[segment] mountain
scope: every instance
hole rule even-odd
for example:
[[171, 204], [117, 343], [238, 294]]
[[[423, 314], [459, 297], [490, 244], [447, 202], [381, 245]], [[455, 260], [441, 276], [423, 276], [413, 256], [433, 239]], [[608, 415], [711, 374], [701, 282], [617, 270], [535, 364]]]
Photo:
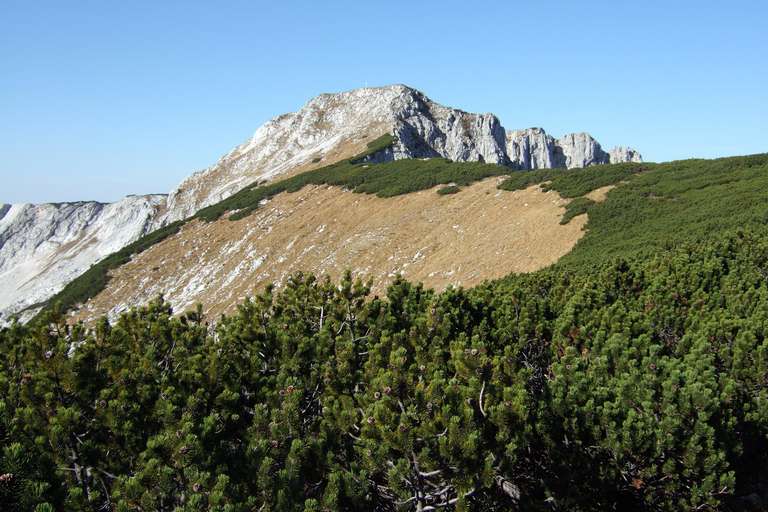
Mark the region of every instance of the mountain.
[[0, 279], [3, 291], [0, 297], [0, 321], [22, 311], [26, 319], [36, 310], [36, 306], [56, 293], [69, 281], [105, 256], [136, 240], [148, 232], [187, 218], [204, 208], [223, 200], [254, 183], [270, 182], [348, 159], [365, 151], [369, 143], [386, 134], [393, 136], [393, 143], [367, 159], [372, 163], [407, 159], [443, 157], [456, 162], [482, 162], [504, 166], [510, 170], [584, 167], [598, 164], [642, 161], [638, 152], [618, 147], [607, 152], [587, 133], [568, 134], [556, 140], [539, 128], [507, 132], [493, 114], [474, 114], [437, 104], [417, 90], [399, 84], [377, 88], [366, 88], [335, 94], [322, 94], [311, 100], [298, 111], [276, 117], [257, 129], [252, 137], [225, 155], [215, 165], [191, 175], [167, 196], [130, 197], [110, 205], [86, 202], [51, 205], [6, 205], [0, 225]]
[[[0, 328], [0, 437], [0, 509], [17, 510], [325, 510], [768, 510], [768, 316], [768, 154], [647, 164], [631, 149], [604, 150], [586, 133], [555, 138], [538, 128], [505, 132], [493, 116], [450, 111], [416, 95], [413, 116], [405, 106], [385, 129], [336, 140], [333, 153], [306, 152], [289, 164], [256, 155], [274, 140], [263, 135], [186, 182], [172, 200], [159, 196], [125, 199], [123, 207], [93, 203], [0, 207], [4, 249], [15, 248], [16, 269], [51, 251], [51, 265], [113, 243], [116, 250], [67, 283], [29, 324]], [[285, 124], [285, 148], [304, 121]]]

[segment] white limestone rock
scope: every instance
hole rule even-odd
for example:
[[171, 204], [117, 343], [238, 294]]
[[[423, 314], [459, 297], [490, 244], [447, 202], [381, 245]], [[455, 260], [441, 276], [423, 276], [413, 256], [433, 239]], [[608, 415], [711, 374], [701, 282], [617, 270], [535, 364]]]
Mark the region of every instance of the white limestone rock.
[[507, 162], [505, 151], [505, 137], [504, 130], [497, 118], [491, 114], [473, 114], [440, 105], [432, 101], [418, 91], [404, 87], [390, 106], [395, 121], [393, 130], [397, 140], [393, 153], [394, 158], [414, 158], [443, 157], [457, 162], [472, 161], [481, 161], [503, 165]]
[[0, 209], [0, 322], [7, 322], [11, 316], [22, 311], [21, 319], [29, 319], [36, 311], [35, 305], [49, 298], [100, 259], [124, 247], [149, 231], [153, 221], [164, 209], [166, 196], [162, 195], [128, 196], [120, 201], [109, 204], [89, 201], [72, 203], [3, 205]]
[[565, 135], [556, 141], [557, 152], [556, 159], [557, 165], [554, 167], [581, 168], [592, 165], [608, 163], [608, 154], [603, 151], [599, 143], [588, 133], [580, 132]]
[[572, 133], [556, 139], [549, 135], [541, 128], [531, 128], [523, 130], [515, 130], [507, 132], [506, 140], [507, 152], [510, 165], [519, 169], [564, 168], [581, 168], [593, 165], [601, 164], [627, 162], [641, 162], [642, 158], [638, 152], [630, 148], [617, 147], [607, 154], [595, 139], [587, 133]]
[[533, 169], [550, 168], [555, 167], [555, 141], [553, 137], [549, 135], [541, 128], [528, 128], [530, 129], [508, 131], [506, 135], [506, 145], [508, 158], [511, 165], [519, 169]]
[[612, 163], [635, 162], [643, 162], [642, 157], [639, 152], [631, 148], [621, 146], [617, 146], [609, 151], [609, 162]]

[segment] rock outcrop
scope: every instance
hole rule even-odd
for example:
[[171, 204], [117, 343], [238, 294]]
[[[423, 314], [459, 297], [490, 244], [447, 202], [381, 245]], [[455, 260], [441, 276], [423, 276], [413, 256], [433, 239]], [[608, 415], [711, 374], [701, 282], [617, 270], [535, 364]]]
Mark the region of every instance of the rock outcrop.
[[509, 131], [506, 136], [506, 142], [507, 152], [510, 164], [519, 169], [531, 169], [552, 168], [557, 166], [555, 160], [555, 141], [553, 137], [549, 135], [541, 128], [529, 128], [529, 129]]
[[561, 168], [581, 168], [598, 164], [630, 162], [641, 162], [642, 158], [638, 152], [630, 148], [617, 147], [606, 153], [592, 136], [584, 132], [568, 134], [558, 139], [549, 135], [541, 128], [530, 128], [523, 130], [516, 130], [507, 132], [506, 140], [507, 152], [510, 165], [519, 169]]
[[3, 205], [0, 209], [0, 322], [7, 321], [11, 315], [19, 313], [22, 319], [29, 318], [36, 310], [35, 305], [49, 298], [71, 280], [86, 270], [95, 262], [127, 245], [149, 231], [155, 219], [164, 212], [166, 195], [150, 195], [146, 196], [130, 196], [118, 202], [107, 204], [96, 202]]
[[369, 142], [386, 133], [396, 137], [392, 147], [371, 157], [372, 161], [412, 158], [444, 157], [456, 161], [480, 161], [510, 166], [513, 170], [559, 167], [580, 167], [601, 163], [640, 160], [640, 155], [632, 149], [616, 148], [607, 154], [592, 137], [585, 133], [571, 134], [556, 140], [539, 128], [506, 132], [497, 117], [491, 114], [475, 114], [437, 104], [418, 91], [401, 84], [316, 96], [296, 112], [278, 116], [258, 128], [252, 137], [225, 155], [214, 165], [187, 178], [167, 196], [130, 197], [110, 205], [92, 202], [37, 205], [3, 205], [0, 209], [0, 320], [51, 297], [69, 281], [100, 259], [135, 240], [147, 232], [191, 215], [201, 208], [219, 201], [255, 182], [266, 181], [323, 166], [363, 152]]
[[617, 146], [609, 151], [609, 163], [634, 162], [643, 162], [641, 154], [637, 151], [631, 148], [621, 146]]
[[474, 114], [436, 104], [417, 91], [399, 85], [399, 94], [390, 106], [393, 119], [393, 131], [397, 141], [393, 149], [393, 158], [419, 158], [442, 157], [457, 161], [481, 161], [503, 165], [507, 163], [504, 129], [496, 116], [489, 114]]

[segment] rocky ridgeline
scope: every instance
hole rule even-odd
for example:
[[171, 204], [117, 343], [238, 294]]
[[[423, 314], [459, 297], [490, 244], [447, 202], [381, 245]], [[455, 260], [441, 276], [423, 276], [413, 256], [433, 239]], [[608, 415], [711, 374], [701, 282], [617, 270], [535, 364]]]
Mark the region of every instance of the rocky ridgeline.
[[37, 304], [49, 298], [70, 281], [86, 270], [94, 263], [127, 245], [150, 231], [155, 219], [165, 208], [166, 195], [130, 196], [118, 202], [107, 204], [92, 201], [71, 203], [3, 205], [0, 209], [0, 323], [13, 314], [32, 307], [22, 318], [28, 318]]
[[[396, 141], [392, 148], [375, 156], [375, 161], [409, 158], [443, 157], [456, 161], [482, 161], [523, 169], [547, 167], [582, 167], [595, 164], [642, 160], [640, 154], [630, 149], [616, 148], [606, 153], [595, 139], [585, 133], [570, 134], [556, 140], [538, 128], [506, 132], [497, 117], [492, 114], [474, 114], [437, 104], [418, 91], [402, 84], [378, 88], [364, 88], [336, 94], [322, 94], [312, 99], [299, 111], [282, 115], [262, 125], [251, 138], [220, 159], [216, 164], [187, 178], [169, 196], [168, 211], [159, 223], [181, 219], [232, 194], [257, 180], [267, 180], [309, 164], [314, 160], [323, 162], [339, 148], [353, 144], [365, 133], [369, 138], [387, 133], [394, 134]], [[542, 165], [528, 165], [532, 161]]]
[[443, 157], [456, 161], [481, 161], [508, 166], [512, 169], [569, 168], [616, 162], [641, 161], [640, 154], [633, 149], [618, 147], [606, 153], [597, 141], [586, 133], [574, 133], [555, 139], [538, 127], [507, 132], [494, 114], [474, 114], [436, 104], [417, 90], [401, 85], [377, 88], [366, 88], [335, 94], [322, 94], [311, 100], [299, 111], [278, 116], [261, 126], [251, 138], [225, 155], [213, 166], [193, 174], [168, 195], [132, 196], [111, 204], [90, 202], [32, 205], [1, 205], [0, 210], [0, 322], [21, 311], [24, 319], [30, 317], [37, 304], [51, 297], [68, 282], [105, 256], [121, 248], [154, 229], [191, 215], [201, 208], [218, 202], [257, 180], [271, 180], [282, 175], [321, 166], [359, 153], [367, 141], [386, 133], [396, 136], [392, 147], [370, 157], [374, 161], [413, 158]]

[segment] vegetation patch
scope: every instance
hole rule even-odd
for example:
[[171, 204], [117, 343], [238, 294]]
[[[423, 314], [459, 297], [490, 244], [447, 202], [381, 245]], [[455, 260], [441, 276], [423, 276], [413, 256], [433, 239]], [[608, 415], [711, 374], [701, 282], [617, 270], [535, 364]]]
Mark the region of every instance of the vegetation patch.
[[576, 216], [587, 213], [592, 206], [596, 204], [595, 201], [585, 197], [579, 197], [574, 199], [565, 206], [566, 211], [559, 224], [567, 224]]
[[338, 186], [359, 193], [375, 194], [380, 197], [390, 197], [427, 189], [443, 184], [454, 183], [457, 187], [464, 186], [488, 177], [508, 174], [511, 170], [501, 166], [476, 162], [465, 162], [459, 163], [440, 158], [427, 159], [405, 159], [376, 164], [354, 163], [349, 160], [314, 170], [305, 172], [267, 185], [248, 187], [220, 202], [199, 211], [194, 217], [207, 221], [214, 221], [227, 212], [235, 212], [230, 215], [229, 220], [242, 219], [258, 208], [263, 201], [283, 192], [295, 192], [308, 185], [329, 185]]
[[391, 147], [395, 140], [394, 135], [387, 133], [367, 143], [367, 149], [362, 153], [357, 155], [350, 160], [351, 163], [357, 163], [366, 159], [367, 158], [372, 156]]
[[[592, 265], [617, 257], [629, 257], [641, 253], [651, 253], [665, 247], [744, 227], [760, 228], [768, 224], [768, 153], [708, 160], [692, 159], [661, 163], [628, 163], [594, 166], [583, 169], [555, 170], [550, 169], [513, 173], [499, 186], [503, 190], [519, 190], [540, 183], [543, 189], [556, 191], [564, 198], [576, 198], [567, 206], [563, 222], [567, 222], [575, 216], [588, 211], [589, 217], [585, 235], [571, 252], [562, 259], [560, 264]], [[619, 184], [602, 202], [596, 203], [582, 196], [598, 188]]]
[[438, 195], [447, 195], [454, 194], [458, 193], [461, 189], [456, 185], [448, 185], [437, 190]]
[[[616, 257], [627, 257], [642, 253], [650, 254], [662, 248], [688, 241], [705, 239], [710, 236], [740, 228], [763, 228], [768, 222], [768, 153], [750, 156], [722, 158], [711, 160], [685, 160], [653, 165], [643, 164], [644, 171], [623, 177], [618, 173], [611, 173], [617, 181], [627, 181], [611, 191], [604, 202], [588, 205], [589, 217], [585, 235], [571, 252], [560, 261], [564, 264], [590, 265]], [[550, 187], [567, 196], [571, 196], [593, 186], [597, 181], [591, 181], [589, 187], [581, 187], [571, 174], [552, 181]], [[576, 204], [572, 209], [583, 206]]]
[[556, 190], [563, 198], [572, 198], [581, 196], [603, 186], [613, 185], [625, 180], [636, 174], [654, 168], [658, 164], [642, 163], [624, 163], [620, 164], [600, 165], [583, 168], [565, 169], [544, 169], [511, 173], [510, 177], [501, 184], [499, 188], [503, 190], [520, 190], [536, 184], [543, 184], [542, 189], [547, 190]]

